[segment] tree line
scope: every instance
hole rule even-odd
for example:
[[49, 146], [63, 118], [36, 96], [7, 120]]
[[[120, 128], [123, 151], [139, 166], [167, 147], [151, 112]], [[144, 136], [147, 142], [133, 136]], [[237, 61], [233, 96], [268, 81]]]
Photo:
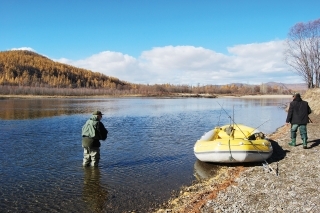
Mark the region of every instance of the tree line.
[[113, 77], [107, 76], [97, 72], [93, 72], [89, 70], [78, 68], [68, 65], [56, 62], [38, 54], [30, 51], [14, 50], [16, 51], [8, 51], [0, 52], [0, 85], [30, 86], [33, 87], [62, 88], [114, 88], [125, 87], [128, 83]]
[[153, 85], [135, 84], [126, 81], [122, 81], [117, 78], [109, 76], [96, 72], [91, 71], [56, 62], [34, 52], [21, 50], [15, 50], [13, 51], [6, 51], [0, 52], [0, 94], [11, 95], [61, 95], [68, 96], [106, 95], [118, 96], [127, 95], [158, 96], [166, 96], [179, 93], [204, 94], [238, 94], [242, 95], [249, 94], [292, 94], [291, 90], [280, 84], [269, 84], [253, 85], [239, 84], [194, 86], [186, 85], [158, 84]]

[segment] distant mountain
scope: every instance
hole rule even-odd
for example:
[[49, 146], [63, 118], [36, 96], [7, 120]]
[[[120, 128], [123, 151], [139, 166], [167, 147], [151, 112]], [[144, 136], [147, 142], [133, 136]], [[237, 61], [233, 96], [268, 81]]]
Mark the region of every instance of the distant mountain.
[[226, 84], [230, 86], [232, 86], [231, 85], [239, 87], [248, 86], [246, 87], [262, 86], [262, 85], [271, 87], [276, 88], [280, 88], [284, 90], [290, 90], [294, 92], [297, 91], [301, 92], [302, 91], [306, 91], [308, 89], [306, 84], [302, 83], [296, 84], [287, 84], [275, 82], [268, 82], [259, 85], [255, 85], [239, 83]]
[[266, 84], [266, 85], [274, 87], [274, 86], [283, 87], [281, 88], [286, 89], [294, 91], [305, 91], [309, 88], [307, 88], [307, 84], [302, 83], [296, 84], [288, 84], [273, 82], [269, 82], [264, 84]]

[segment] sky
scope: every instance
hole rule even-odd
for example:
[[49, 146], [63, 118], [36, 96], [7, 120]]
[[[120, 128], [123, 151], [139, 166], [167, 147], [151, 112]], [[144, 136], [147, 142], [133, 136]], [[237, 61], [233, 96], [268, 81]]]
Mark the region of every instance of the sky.
[[17, 50], [29, 50], [45, 56], [52, 60], [111, 76], [130, 83], [147, 84], [200, 85], [221, 85], [234, 83], [257, 84], [271, 82], [290, 83], [304, 83], [302, 77], [296, 74], [293, 69], [286, 64], [284, 58], [285, 41], [290, 28], [300, 22], [309, 22], [320, 18], [320, 0], [314, 0], [90, 0], [0, 0], [0, 51]]

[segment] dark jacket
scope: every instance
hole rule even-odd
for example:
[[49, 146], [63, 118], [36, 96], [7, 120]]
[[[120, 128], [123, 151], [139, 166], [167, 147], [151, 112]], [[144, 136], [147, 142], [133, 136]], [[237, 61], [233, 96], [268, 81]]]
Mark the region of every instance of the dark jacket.
[[286, 121], [287, 123], [296, 124], [306, 124], [309, 122], [309, 118], [308, 116], [311, 112], [311, 108], [309, 107], [308, 102], [304, 101], [299, 97], [295, 97], [291, 103], [290, 104], [288, 112]]

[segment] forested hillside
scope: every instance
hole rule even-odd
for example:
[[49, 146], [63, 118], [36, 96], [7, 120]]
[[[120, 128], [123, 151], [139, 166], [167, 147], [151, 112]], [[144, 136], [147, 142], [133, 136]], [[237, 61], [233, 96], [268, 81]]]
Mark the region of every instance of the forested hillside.
[[116, 78], [107, 76], [100, 73], [94, 72], [87, 70], [56, 62], [38, 54], [30, 51], [22, 51], [8, 51], [0, 52], [0, 85], [30, 86], [34, 87], [69, 88], [117, 88], [119, 89], [125, 87], [130, 88], [131, 85]]

